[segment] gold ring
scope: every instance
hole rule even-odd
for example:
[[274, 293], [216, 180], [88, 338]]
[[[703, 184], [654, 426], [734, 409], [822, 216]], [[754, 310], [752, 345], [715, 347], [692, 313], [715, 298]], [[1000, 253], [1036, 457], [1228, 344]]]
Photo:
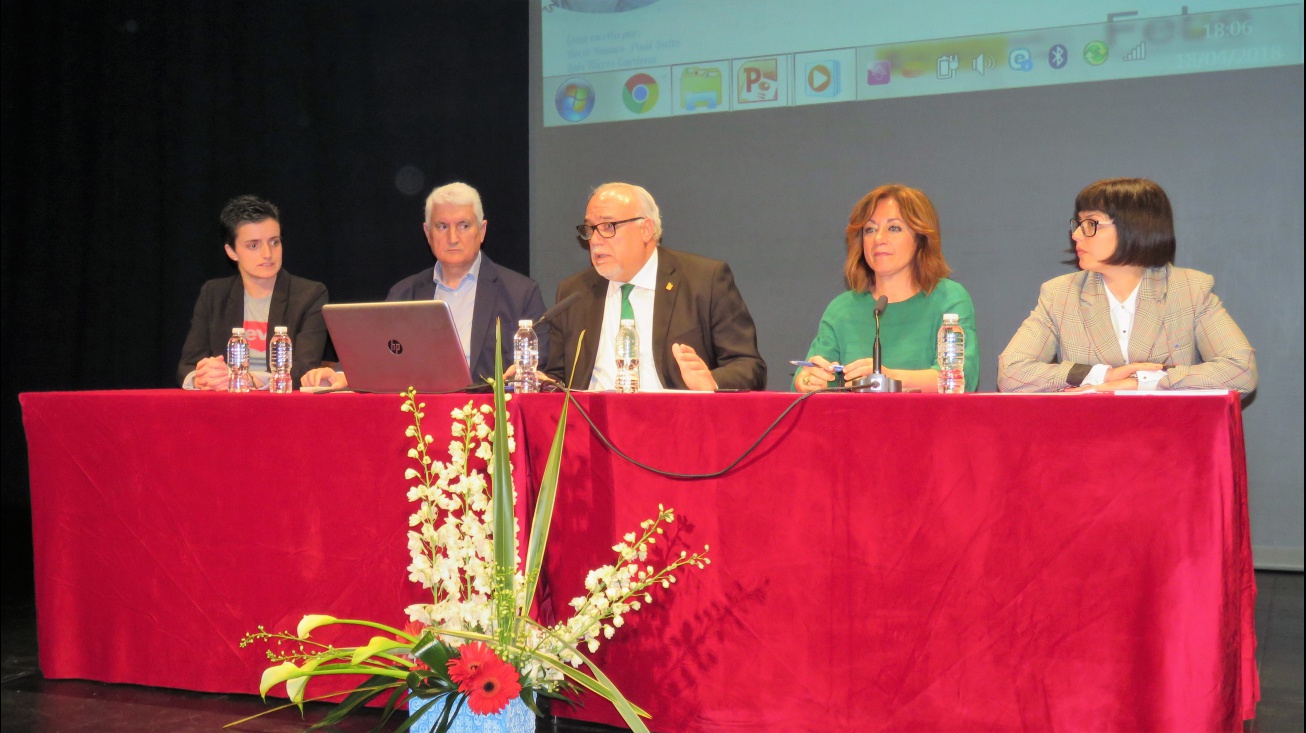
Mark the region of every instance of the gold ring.
[[804, 375], [803, 380], [803, 384], [806, 386], [810, 386], [812, 382], [810, 375]]

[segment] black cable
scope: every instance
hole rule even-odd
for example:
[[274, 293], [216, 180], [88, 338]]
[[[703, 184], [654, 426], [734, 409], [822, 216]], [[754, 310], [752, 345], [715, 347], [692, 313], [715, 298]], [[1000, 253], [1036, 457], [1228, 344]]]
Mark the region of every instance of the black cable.
[[[637, 467], [661, 476], [681, 480], [718, 478], [730, 472], [754, 451], [797, 406], [812, 396], [822, 392], [811, 392], [796, 399], [787, 407], [739, 457], [720, 470], [701, 474], [687, 474], [661, 470], [643, 463], [631, 457], [616, 447], [602, 432], [572, 394], [572, 390], [563, 389], [567, 398], [582, 416], [601, 443], [615, 455]], [[849, 388], [836, 388], [823, 391], [828, 392], [849, 391]]]

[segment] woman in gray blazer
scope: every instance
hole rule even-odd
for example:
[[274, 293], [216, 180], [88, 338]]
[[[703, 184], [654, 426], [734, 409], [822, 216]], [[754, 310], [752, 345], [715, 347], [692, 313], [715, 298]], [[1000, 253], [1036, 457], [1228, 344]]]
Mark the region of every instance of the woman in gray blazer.
[[1042, 285], [1038, 303], [999, 357], [998, 389], [1005, 392], [1096, 391], [1221, 388], [1248, 393], [1256, 388], [1257, 374], [1254, 351], [1213, 290], [1213, 276], [1173, 265], [1176, 248], [1171, 204], [1162, 187], [1147, 179], [1119, 178], [1095, 182], [1078, 194], [1071, 223], [1072, 250], [1081, 271], [1054, 278]]

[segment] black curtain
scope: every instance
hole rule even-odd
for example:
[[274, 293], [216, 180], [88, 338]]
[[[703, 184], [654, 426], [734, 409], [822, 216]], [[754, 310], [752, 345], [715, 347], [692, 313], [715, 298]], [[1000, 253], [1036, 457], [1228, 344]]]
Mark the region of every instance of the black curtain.
[[17, 395], [23, 391], [173, 387], [180, 349], [201, 283], [234, 271], [221, 248], [216, 216], [227, 198], [247, 192], [267, 197], [281, 207], [286, 270], [327, 284], [332, 302], [381, 300], [391, 284], [433, 262], [421, 232], [422, 201], [433, 186], [460, 179], [480, 189], [491, 226], [484, 249], [495, 261], [522, 272], [528, 271], [528, 4], [519, 0], [423, 0], [415, 2], [6, 2], [3, 6], [3, 176], [0, 244], [3, 309], [3, 498], [7, 557], [30, 555], [26, 450]]

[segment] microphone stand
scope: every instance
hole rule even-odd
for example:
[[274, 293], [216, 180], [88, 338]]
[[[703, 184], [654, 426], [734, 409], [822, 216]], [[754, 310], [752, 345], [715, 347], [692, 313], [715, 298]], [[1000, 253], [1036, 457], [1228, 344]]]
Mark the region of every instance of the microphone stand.
[[887, 297], [881, 296], [878, 300], [874, 311], [875, 327], [875, 338], [873, 344], [873, 355], [874, 369], [872, 373], [859, 379], [852, 389], [859, 392], [886, 393], [895, 393], [903, 391], [901, 381], [891, 378], [884, 374], [882, 370], [880, 320], [881, 315], [887, 306]]

